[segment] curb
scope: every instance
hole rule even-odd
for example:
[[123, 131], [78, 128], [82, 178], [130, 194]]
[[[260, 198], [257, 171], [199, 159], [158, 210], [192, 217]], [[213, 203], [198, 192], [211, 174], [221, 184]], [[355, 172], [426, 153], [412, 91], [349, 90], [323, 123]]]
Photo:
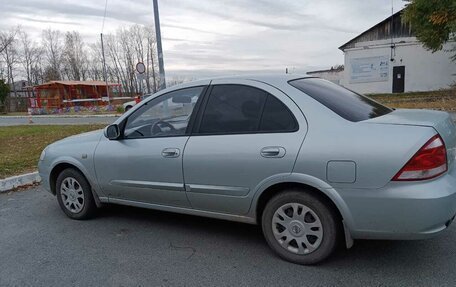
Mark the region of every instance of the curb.
[[[31, 117], [34, 118], [97, 118], [114, 117], [118, 117], [121, 115], [117, 114], [107, 114], [101, 115], [97, 114], [99, 115], [32, 115]], [[0, 119], [28, 118], [31, 116], [26, 115], [22, 116], [17, 115], [19, 116], [0, 116]]]
[[41, 182], [41, 179], [38, 173], [39, 172], [31, 172], [33, 173], [29, 173], [11, 177], [5, 179], [1, 179], [0, 182], [0, 193], [3, 193], [19, 187], [32, 184]]

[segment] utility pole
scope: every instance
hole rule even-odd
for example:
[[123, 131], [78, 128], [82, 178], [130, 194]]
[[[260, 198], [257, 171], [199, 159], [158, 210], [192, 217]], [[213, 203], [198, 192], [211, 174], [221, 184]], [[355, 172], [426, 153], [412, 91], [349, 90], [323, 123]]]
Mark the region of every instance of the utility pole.
[[108, 104], [110, 104], [109, 89], [107, 76], [106, 65], [105, 59], [104, 46], [103, 37], [103, 33], [100, 34], [101, 38], [101, 46], [102, 50], [103, 66], [103, 70], [104, 78], [106, 85], [106, 91], [108, 100]]
[[154, 10], [155, 30], [156, 34], [157, 46], [158, 59], [160, 80], [159, 86], [159, 90], [166, 88], [165, 72], [164, 67], [163, 55], [161, 37], [160, 22], [159, 17], [158, 4], [158, 0], [153, 0]]

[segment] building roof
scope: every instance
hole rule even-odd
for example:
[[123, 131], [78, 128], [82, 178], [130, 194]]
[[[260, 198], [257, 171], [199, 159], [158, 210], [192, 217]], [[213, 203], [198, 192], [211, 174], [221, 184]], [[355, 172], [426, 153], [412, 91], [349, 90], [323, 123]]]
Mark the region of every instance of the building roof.
[[13, 82], [15, 83], [10, 83], [9, 86], [12, 91], [15, 87], [17, 91], [18, 90], [25, 88], [27, 85], [28, 84], [26, 80], [21, 80], [17, 81]]
[[360, 34], [338, 48], [343, 51], [347, 50], [345, 49], [353, 48], [356, 43], [395, 38], [404, 37], [414, 37], [414, 34], [409, 24], [402, 21], [402, 14], [405, 9], [402, 9], [365, 31]]
[[[39, 87], [55, 85], [58, 84], [68, 86], [106, 86], [106, 83], [102, 81], [51, 81], [38, 85], [34, 86], [37, 87]], [[120, 84], [116, 83], [108, 83], [109, 86], [120, 86]]]

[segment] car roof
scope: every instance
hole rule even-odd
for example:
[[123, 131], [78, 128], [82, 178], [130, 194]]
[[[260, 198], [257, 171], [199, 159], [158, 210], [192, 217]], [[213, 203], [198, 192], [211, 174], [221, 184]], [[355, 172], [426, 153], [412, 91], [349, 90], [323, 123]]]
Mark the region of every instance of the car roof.
[[201, 85], [206, 85], [213, 81], [219, 81], [242, 80], [247, 80], [263, 82], [277, 87], [280, 87], [287, 84], [289, 81], [298, 79], [309, 78], [314, 78], [316, 77], [306, 75], [296, 74], [280, 74], [254, 74], [232, 75], [205, 78], [187, 82], [169, 87], [157, 93], [161, 94], [175, 90], [190, 87]]
[[215, 77], [207, 78], [204, 80], [224, 80], [235, 79], [240, 80], [238, 79], [247, 80], [252, 80], [266, 82], [274, 81], [274, 82], [278, 81], [289, 82], [287, 81], [303, 78], [309, 78], [309, 76], [307, 75], [295, 74], [281, 74], [275, 73], [277, 74], [253, 74], [235, 75], [231, 75]]

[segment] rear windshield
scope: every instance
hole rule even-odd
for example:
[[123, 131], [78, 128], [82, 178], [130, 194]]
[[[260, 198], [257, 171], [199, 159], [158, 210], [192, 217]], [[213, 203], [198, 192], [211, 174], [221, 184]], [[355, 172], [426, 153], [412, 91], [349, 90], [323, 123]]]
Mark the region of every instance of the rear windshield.
[[352, 122], [357, 122], [381, 116], [393, 111], [389, 108], [378, 103], [367, 97], [363, 96], [345, 88], [323, 79], [317, 78], [305, 78], [291, 81], [288, 83], [313, 98], [340, 116]]

